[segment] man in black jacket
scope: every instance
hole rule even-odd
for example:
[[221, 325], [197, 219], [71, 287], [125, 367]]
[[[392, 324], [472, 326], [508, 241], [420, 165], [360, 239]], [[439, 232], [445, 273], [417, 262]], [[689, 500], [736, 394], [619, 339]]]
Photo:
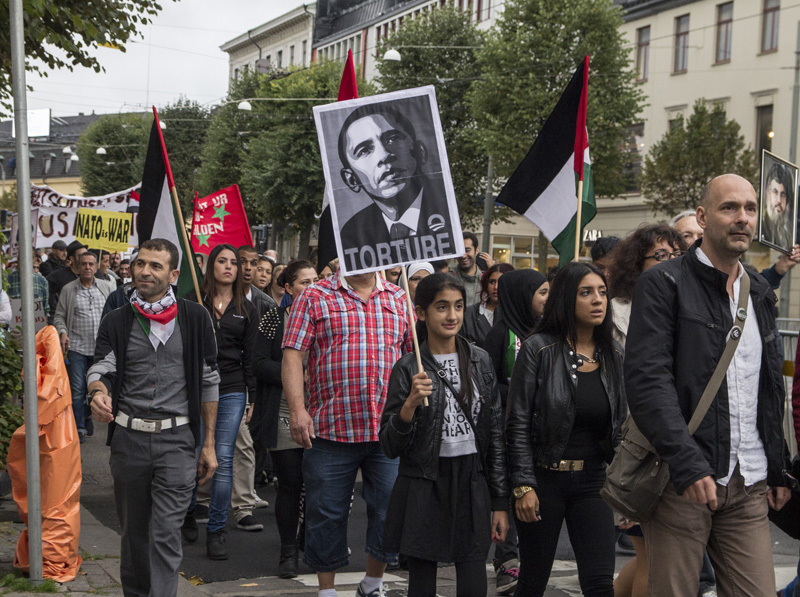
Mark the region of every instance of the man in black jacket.
[[[729, 174], [714, 178], [704, 190], [696, 220], [705, 233], [685, 256], [662, 263], [641, 275], [635, 289], [624, 365], [629, 409], [637, 425], [669, 467], [671, 479], [651, 520], [642, 524], [649, 558], [649, 595], [696, 595], [705, 545], [717, 573], [717, 585], [721, 594], [774, 595], [775, 589], [767, 507], [780, 509], [790, 497], [782, 474], [786, 467], [782, 426], [784, 394], [781, 366], [774, 340], [776, 296], [761, 275], [747, 273], [738, 259], [752, 243], [757, 223], [758, 205], [752, 184], [737, 175]], [[687, 425], [720, 358], [734, 322], [741, 328], [741, 339], [717, 394], [695, 435], [689, 435]], [[740, 279], [750, 275], [751, 290], [746, 314], [737, 312]]]
[[[202, 484], [212, 477], [217, 467], [214, 441], [219, 379], [216, 360], [217, 350], [211, 318], [203, 306], [176, 297], [171, 286], [178, 278], [178, 252], [176, 246], [164, 239], [152, 239], [143, 243], [134, 264], [135, 289], [128, 306], [116, 309], [102, 319], [97, 337], [94, 364], [87, 375], [92, 412], [96, 419], [109, 424], [110, 465], [113, 478], [116, 507], [122, 531], [120, 573], [125, 596], [176, 595], [182, 552], [180, 528], [191, 499], [197, 474]], [[195, 452], [202, 443], [198, 462]]]

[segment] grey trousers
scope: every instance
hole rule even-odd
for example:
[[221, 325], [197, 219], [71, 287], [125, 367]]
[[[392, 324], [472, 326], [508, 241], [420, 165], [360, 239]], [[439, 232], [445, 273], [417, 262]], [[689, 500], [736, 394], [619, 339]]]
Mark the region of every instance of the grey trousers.
[[111, 444], [110, 468], [114, 481], [115, 502], [122, 531], [120, 572], [124, 595], [134, 597], [173, 597], [177, 594], [179, 566], [182, 560], [182, 550], [180, 529], [191, 499], [196, 477], [196, 464], [194, 438], [189, 426], [186, 425], [157, 434], [134, 431], [116, 426]]

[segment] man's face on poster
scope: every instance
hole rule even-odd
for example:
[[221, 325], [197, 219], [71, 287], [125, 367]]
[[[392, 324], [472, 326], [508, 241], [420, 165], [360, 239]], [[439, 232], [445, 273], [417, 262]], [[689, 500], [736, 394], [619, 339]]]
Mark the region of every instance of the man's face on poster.
[[357, 176], [356, 184], [360, 184], [370, 196], [380, 200], [393, 200], [409, 186], [418, 166], [418, 161], [414, 153], [415, 140], [397, 124], [389, 114], [376, 114], [363, 117], [352, 123], [346, 132], [346, 153], [351, 174]]
[[787, 194], [784, 185], [774, 179], [768, 180], [767, 195], [767, 203], [768, 213], [771, 218], [776, 218], [785, 216], [787, 209]]

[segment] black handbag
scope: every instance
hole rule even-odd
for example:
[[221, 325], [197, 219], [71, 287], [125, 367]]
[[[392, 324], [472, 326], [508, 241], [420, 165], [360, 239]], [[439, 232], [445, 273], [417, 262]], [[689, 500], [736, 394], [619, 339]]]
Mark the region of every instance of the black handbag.
[[[651, 444], [639, 430], [630, 414], [623, 425], [623, 436], [618, 450], [607, 470], [606, 479], [600, 495], [612, 509], [631, 521], [644, 523], [650, 519], [670, 478], [668, 466], [659, 456]], [[736, 318], [742, 323], [735, 321], [722, 355], [688, 424], [689, 433], [694, 434], [707, 412], [726, 374], [746, 322], [750, 283], [749, 275], [745, 273], [741, 279]]]

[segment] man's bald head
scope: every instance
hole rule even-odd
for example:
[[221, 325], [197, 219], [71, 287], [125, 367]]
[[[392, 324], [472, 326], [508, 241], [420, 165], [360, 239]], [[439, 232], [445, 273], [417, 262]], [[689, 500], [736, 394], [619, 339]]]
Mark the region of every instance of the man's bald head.
[[700, 202], [700, 206], [707, 210], [710, 207], [711, 203], [716, 201], [725, 195], [725, 192], [734, 189], [744, 191], [743, 185], [749, 188], [755, 196], [755, 191], [749, 181], [737, 174], [729, 173], [717, 176], [706, 184], [701, 193]]

